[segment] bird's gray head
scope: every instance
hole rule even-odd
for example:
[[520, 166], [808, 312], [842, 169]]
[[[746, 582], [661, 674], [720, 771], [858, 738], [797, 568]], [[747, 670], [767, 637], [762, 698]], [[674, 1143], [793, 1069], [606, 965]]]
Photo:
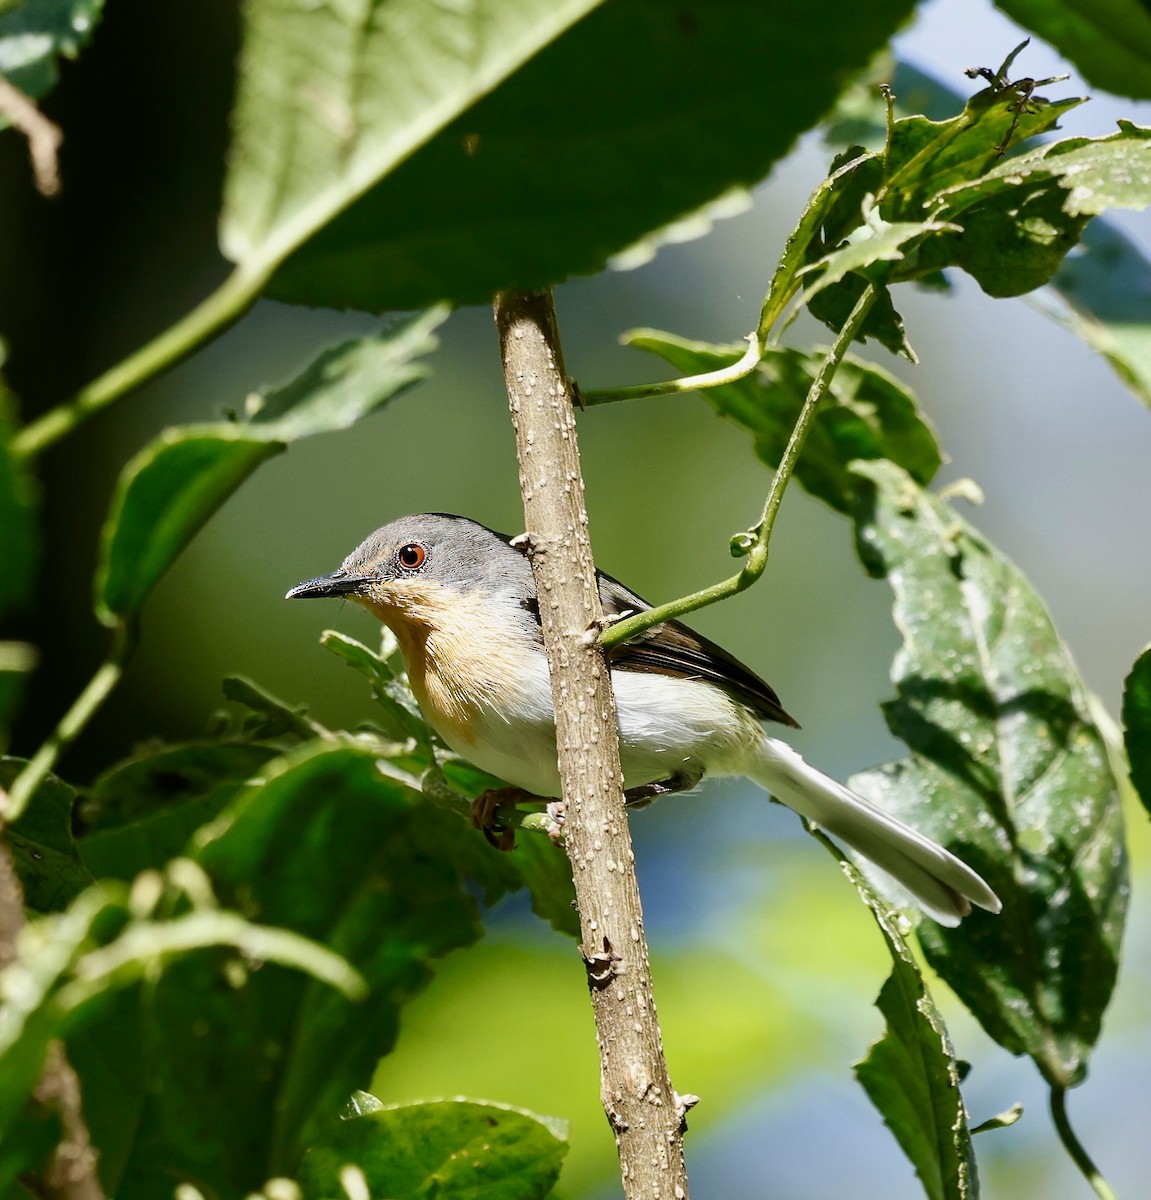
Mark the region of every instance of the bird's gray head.
[[530, 566], [522, 553], [510, 545], [507, 538], [470, 519], [450, 514], [418, 514], [398, 519], [375, 531], [346, 558], [335, 572], [300, 583], [287, 593], [287, 598], [350, 597], [383, 614], [382, 610], [406, 610], [414, 616], [421, 607], [438, 604], [444, 597], [513, 592], [523, 601], [535, 596]]

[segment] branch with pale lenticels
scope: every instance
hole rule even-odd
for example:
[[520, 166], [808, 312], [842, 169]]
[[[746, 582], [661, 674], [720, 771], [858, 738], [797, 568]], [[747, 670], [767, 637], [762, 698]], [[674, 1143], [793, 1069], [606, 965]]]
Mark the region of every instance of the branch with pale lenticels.
[[495, 313], [517, 446], [529, 552], [541, 599], [540, 614], [551, 677], [564, 805], [566, 849], [571, 860], [600, 1055], [602, 1100], [617, 1141], [625, 1196], [657, 1200], [684, 1200], [688, 1195], [682, 1141], [689, 1098], [676, 1095], [671, 1086], [652, 994], [648, 952], [623, 794], [615, 706], [609, 676], [597, 637], [602, 615], [588, 533], [571, 389], [565, 375], [551, 293], [502, 293], [496, 298]]

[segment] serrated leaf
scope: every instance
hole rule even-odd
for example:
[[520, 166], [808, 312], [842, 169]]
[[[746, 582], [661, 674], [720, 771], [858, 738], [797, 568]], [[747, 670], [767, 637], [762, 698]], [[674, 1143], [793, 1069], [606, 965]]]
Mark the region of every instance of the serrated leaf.
[[1116, 94], [1136, 98], [1151, 98], [1151, 15], [1141, 0], [1093, 0], [1089, 3], [1067, 0], [996, 0], [997, 6], [1019, 23], [1031, 29], [1072, 62], [1090, 84]]
[[1077, 244], [1089, 218], [1110, 208], [1142, 209], [1151, 203], [1151, 132], [1122, 121], [1119, 133], [1096, 139], [1078, 138], [1052, 143], [1003, 162], [972, 182], [948, 188], [940, 193], [943, 215], [963, 226], [963, 236], [937, 239], [929, 259], [933, 266], [958, 265], [973, 275], [990, 295], [1001, 296], [1021, 294], [1051, 280], [1067, 253]]
[[1147, 648], [1137, 659], [1125, 681], [1122, 705], [1122, 717], [1125, 745], [1129, 762], [1131, 781], [1145, 808], [1151, 813], [1151, 648]]
[[[848, 354], [834, 377], [830, 391], [814, 421], [795, 473], [803, 487], [840, 511], [849, 511], [854, 480], [848, 469], [853, 460], [885, 458], [900, 463], [919, 483], [930, 483], [943, 459], [935, 434], [912, 394], [891, 374]], [[721, 414], [736, 420], [754, 435], [757, 454], [773, 468], [777, 467], [806, 395], [825, 358], [819, 352], [771, 347], [755, 372], [736, 382], [707, 389], [701, 393]], [[736, 361], [743, 351], [737, 347], [695, 342], [651, 330], [629, 332], [626, 343], [658, 354], [686, 375], [711, 371]]]
[[[93, 877], [82, 861], [72, 834], [72, 819], [76, 798], [75, 790], [57, 777], [49, 775], [40, 785], [18, 819], [4, 830], [4, 836], [23, 890], [25, 905], [34, 912], [44, 914], [64, 911], [92, 881]], [[8, 789], [27, 763], [22, 759], [6, 758], [0, 762], [0, 789]]]
[[[1120, 377], [1144, 402], [1151, 405], [1151, 266], [1139, 246], [1101, 215], [1082, 227], [1079, 244], [1062, 260], [1046, 294], [1038, 300], [1040, 311], [1060, 322], [1106, 358]], [[904, 113], [915, 110], [928, 111], [938, 121], [963, 105], [962, 96], [932, 77], [902, 62], [895, 64], [893, 83], [897, 108]], [[883, 102], [876, 88], [853, 91], [849, 103], [853, 121], [850, 127], [850, 139], [882, 145], [885, 132]], [[1010, 243], [1044, 237], [1044, 230], [1006, 227], [999, 232]], [[828, 133], [834, 140], [849, 134], [843, 121]], [[1025, 286], [1042, 274], [1032, 271], [1029, 279], [1019, 280], [1015, 286]], [[993, 269], [987, 269], [984, 277], [993, 277]], [[866, 189], [875, 193], [878, 184]], [[926, 277], [915, 276], [922, 285]]]
[[254, 399], [247, 422], [178, 427], [164, 432], [131, 461], [122, 472], [104, 530], [96, 590], [96, 611], [102, 622], [112, 625], [135, 617], [149, 593], [205, 522], [260, 464], [298, 438], [349, 427], [426, 375], [426, 369], [409, 360], [436, 347], [432, 331], [447, 315], [439, 308], [376, 336], [348, 342], [325, 352], [289, 385]]
[[[103, 8], [103, 0], [24, 0], [16, 7], [0, 12], [0, 74], [29, 96], [40, 98], [52, 89], [58, 79], [57, 58], [74, 58], [90, 39]], [[0, 129], [9, 123], [0, 115]]]
[[817, 832], [815, 836], [832, 851], [872, 914], [884, 938], [894, 965], [875, 1002], [886, 1022], [886, 1031], [855, 1066], [856, 1076], [913, 1165], [930, 1200], [971, 1200], [979, 1194], [978, 1179], [965, 1106], [960, 1091], [962, 1073], [945, 1025], [905, 939], [903, 921], [829, 839]]
[[[839, 89], [911, 12], [908, 0], [839, 7], [835, 21], [798, 0], [767, 8], [750, 0], [687, 3], [671, 21], [663, 0], [594, 5], [478, 0], [467, 12], [372, 0], [343, 26], [333, 9], [289, 8], [265, 0], [250, 7], [223, 241], [228, 258], [259, 274], [280, 264], [267, 290], [288, 301], [382, 310], [446, 299], [458, 304], [486, 302], [498, 288], [551, 285], [570, 274], [598, 271], [612, 255], [733, 188], [756, 183], [830, 104]], [[587, 87], [588, 63], [595, 63], [596, 87]]]
[[351, 1164], [361, 1170], [368, 1194], [396, 1199], [436, 1196], [440, 1200], [540, 1200], [552, 1193], [568, 1148], [566, 1123], [507, 1106], [465, 1099], [451, 1099], [377, 1108], [330, 1126], [306, 1154], [300, 1176], [305, 1194], [314, 1200], [345, 1200], [347, 1194], [341, 1182], [341, 1171]]
[[983, 875], [1004, 902], [1000, 916], [976, 912], [953, 931], [923, 920], [918, 933], [928, 959], [995, 1039], [1013, 1053], [1028, 1053], [1051, 1084], [1068, 1087], [1081, 1079], [1115, 980], [1128, 891], [1122, 817], [1116, 783], [1077, 672], [1039, 599], [1018, 571], [945, 503], [925, 493], [900, 469], [887, 463], [861, 463], [856, 518], [858, 552], [871, 573], [888, 579], [895, 592], [894, 616], [904, 641], [892, 671], [898, 697], [884, 707], [890, 728], [912, 750], [909, 758], [855, 778], [852, 786], [948, 847]]

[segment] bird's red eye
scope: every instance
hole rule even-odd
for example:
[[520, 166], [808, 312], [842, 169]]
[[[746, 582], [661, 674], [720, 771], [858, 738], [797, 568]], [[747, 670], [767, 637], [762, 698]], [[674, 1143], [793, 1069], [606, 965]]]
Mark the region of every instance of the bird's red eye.
[[411, 543], [403, 546], [398, 551], [397, 558], [400, 565], [408, 570], [416, 570], [422, 566], [426, 557], [426, 552], [423, 546], [416, 543]]

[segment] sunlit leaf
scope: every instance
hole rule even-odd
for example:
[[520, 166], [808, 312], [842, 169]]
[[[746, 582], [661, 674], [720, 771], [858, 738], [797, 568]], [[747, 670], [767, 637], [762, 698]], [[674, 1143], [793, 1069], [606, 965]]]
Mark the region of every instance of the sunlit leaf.
[[905, 923], [827, 837], [816, 830], [814, 835], [830, 849], [872, 913], [891, 955], [893, 969], [875, 1001], [886, 1022], [886, 1030], [855, 1068], [856, 1075], [914, 1167], [930, 1200], [970, 1200], [978, 1195], [978, 1180], [965, 1107], [959, 1088], [962, 1076], [945, 1024], [927, 988], [920, 967], [907, 944]]
[[[911, 392], [884, 369], [847, 355], [811, 428], [795, 474], [806, 489], [841, 511], [848, 511], [854, 479], [847, 468], [856, 459], [889, 459], [902, 465], [919, 483], [930, 483], [943, 460], [935, 434]], [[771, 347], [756, 371], [736, 382], [702, 390], [701, 394], [723, 415], [735, 420], [754, 434], [756, 452], [770, 467], [777, 467], [809, 389], [825, 360], [819, 352]], [[712, 371], [738, 360], [742, 348], [690, 341], [657, 331], [644, 330], [628, 333], [626, 343], [658, 354], [686, 375]]]
[[566, 1123], [503, 1105], [462, 1099], [452, 1099], [397, 1106], [383, 1106], [328, 1126], [308, 1151], [300, 1178], [306, 1195], [317, 1200], [344, 1200], [346, 1193], [341, 1181], [341, 1171], [350, 1165], [360, 1169], [369, 1195], [395, 1197], [432, 1196], [455, 1200], [542, 1200], [553, 1191], [568, 1147]]
[[910, 747], [911, 757], [854, 778], [853, 786], [958, 854], [985, 877], [1004, 902], [1001, 915], [976, 912], [954, 930], [921, 920], [918, 934], [930, 962], [977, 1016], [989, 1033], [1012, 1053], [1030, 1053], [1047, 1080], [1062, 1087], [1080, 1081], [1114, 984], [1128, 893], [1121, 807], [1102, 737], [1092, 720], [1081, 681], [1041, 602], [1019, 572], [947, 504], [927, 494], [892, 463], [860, 463], [856, 521], [859, 552], [871, 574], [887, 578], [895, 593], [894, 617], [904, 639], [892, 673], [898, 697], [885, 706], [889, 727]]
[[417, 3], [371, 0], [353, 19], [332, 8], [288, 7], [263, 0], [250, 6], [223, 236], [227, 257], [257, 273], [279, 266], [267, 290], [286, 301], [381, 310], [411, 307], [438, 300], [478, 304], [507, 286], [536, 287], [600, 269], [610, 257], [728, 191], [756, 183], [830, 104], [843, 83], [912, 11], [908, 0], [839, 6], [834, 20], [800, 0], [767, 7], [749, 0], [693, 0], [670, 14], [662, 0], [611, 3], [478, 0], [464, 14]]

